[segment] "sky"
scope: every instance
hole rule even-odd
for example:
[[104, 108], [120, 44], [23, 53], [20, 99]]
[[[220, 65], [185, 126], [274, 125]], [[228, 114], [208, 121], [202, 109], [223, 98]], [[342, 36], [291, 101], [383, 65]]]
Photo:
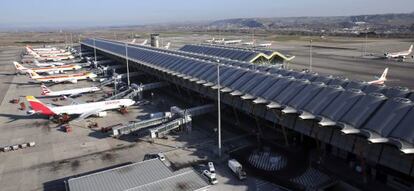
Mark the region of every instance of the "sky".
[[43, 26], [47, 27], [80, 26], [137, 25], [149, 24], [190, 22], [195, 21], [208, 21], [231, 18], [266, 17], [285, 17], [308, 16], [341, 16], [367, 14], [394, 13], [408, 13], [414, 11], [414, 0], [303, 0], [5, 0], [0, 2], [0, 27], [36, 27]]

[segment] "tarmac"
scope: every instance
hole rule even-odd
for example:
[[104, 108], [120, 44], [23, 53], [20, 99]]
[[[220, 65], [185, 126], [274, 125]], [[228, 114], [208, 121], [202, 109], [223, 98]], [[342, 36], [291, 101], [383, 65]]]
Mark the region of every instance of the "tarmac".
[[[2, 191], [53, 190], [65, 190], [64, 180], [69, 178], [86, 174], [121, 165], [142, 161], [146, 154], [164, 152], [167, 158], [177, 167], [182, 167], [200, 163], [205, 163], [212, 159], [215, 163], [219, 184], [213, 186], [208, 190], [279, 190], [279, 186], [252, 176], [246, 181], [240, 182], [228, 168], [225, 160], [217, 160], [216, 147], [216, 136], [214, 129], [217, 123], [209, 118], [194, 121], [191, 134], [183, 132], [167, 135], [165, 139], [151, 139], [145, 134], [136, 134], [115, 139], [97, 129], [91, 129], [87, 127], [89, 121], [97, 122], [99, 127], [103, 127], [140, 120], [150, 113], [165, 111], [159, 107], [161, 103], [165, 104], [162, 108], [168, 108], [174, 105], [180, 105], [178, 101], [168, 96], [157, 93], [148, 100], [149, 104], [130, 107], [128, 113], [123, 115], [117, 111], [110, 111], [105, 118], [96, 118], [92, 117], [83, 122], [71, 123], [72, 132], [66, 133], [56, 124], [43, 117], [36, 115], [28, 116], [26, 112], [19, 109], [20, 105], [8, 102], [12, 99], [18, 98], [27, 105], [24, 96], [29, 95], [40, 96], [40, 88], [39, 84], [28, 83], [28, 77], [24, 75], [14, 75], [15, 72], [11, 62], [19, 57], [19, 49], [1, 49], [0, 54], [0, 65], [4, 66], [0, 74], [6, 77], [0, 78], [0, 94], [2, 101], [0, 107], [0, 121], [2, 133], [0, 133], [0, 146], [7, 146], [35, 141], [36, 146], [7, 152], [0, 152], [0, 187]], [[223, 130], [223, 149], [229, 146], [239, 145], [244, 142], [233, 138], [239, 135]], [[50, 86], [51, 90], [60, 90], [78, 87], [96, 85], [96, 82], [80, 81], [76, 84], [61, 84]], [[104, 93], [84, 95], [75, 99], [81, 102], [99, 99]], [[54, 101], [48, 98], [39, 98], [42, 102], [57, 105], [68, 105], [70, 101]], [[112, 88], [106, 87], [103, 91], [110, 91]]]

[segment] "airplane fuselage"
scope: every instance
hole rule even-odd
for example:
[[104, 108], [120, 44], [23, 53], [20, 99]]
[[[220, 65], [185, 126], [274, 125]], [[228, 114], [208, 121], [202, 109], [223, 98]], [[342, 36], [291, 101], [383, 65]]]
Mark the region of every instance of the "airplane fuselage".
[[46, 96], [57, 96], [72, 95], [76, 95], [84, 93], [88, 93], [97, 91], [101, 90], [97, 87], [87, 87], [85, 88], [81, 88], [73, 89], [69, 90], [55, 91], [48, 93], [43, 94]]
[[51, 107], [50, 110], [56, 115], [66, 114], [71, 115], [80, 115], [84, 113], [86, 113], [94, 109], [94, 108], [99, 109], [102, 111], [109, 110], [118, 109], [122, 107], [128, 107], [134, 104], [133, 100], [127, 99], [120, 99], [118, 100], [102, 101], [100, 102], [88, 103], [73, 105], [55, 107]]

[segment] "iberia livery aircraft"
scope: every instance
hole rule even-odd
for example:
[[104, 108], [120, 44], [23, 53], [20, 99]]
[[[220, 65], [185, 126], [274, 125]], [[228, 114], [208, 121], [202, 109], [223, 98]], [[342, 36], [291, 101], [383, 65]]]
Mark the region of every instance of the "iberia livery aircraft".
[[19, 62], [14, 61], [13, 63], [17, 71], [18, 71], [21, 73], [28, 73], [29, 70], [40, 73], [46, 73], [50, 74], [61, 73], [64, 71], [78, 70], [82, 68], [80, 65], [70, 64], [72, 65], [54, 66], [49, 67], [33, 68], [27, 68], [18, 63]]
[[95, 74], [90, 72], [86, 72], [73, 74], [57, 75], [51, 76], [42, 76], [38, 74], [32, 70], [28, 70], [28, 72], [30, 76], [30, 78], [35, 80], [39, 82], [52, 82], [57, 83], [66, 82], [77, 83], [78, 80], [84, 80], [88, 79], [95, 80], [95, 78], [98, 76]]
[[122, 99], [106, 101], [88, 103], [68, 105], [66, 106], [55, 106], [57, 107], [48, 106], [38, 100], [33, 96], [25, 96], [30, 105], [33, 110], [29, 111], [28, 110], [28, 114], [39, 114], [51, 117], [55, 116], [64, 115], [64, 114], [69, 115], [79, 115], [78, 120], [82, 120], [92, 115], [99, 116], [106, 116], [106, 112], [103, 111], [129, 107], [135, 103], [132, 99]]

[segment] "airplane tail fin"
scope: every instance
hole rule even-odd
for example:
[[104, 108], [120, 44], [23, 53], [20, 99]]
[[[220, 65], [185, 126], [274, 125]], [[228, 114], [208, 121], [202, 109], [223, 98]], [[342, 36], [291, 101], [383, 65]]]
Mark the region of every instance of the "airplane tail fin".
[[135, 37], [130, 43], [134, 44], [136, 41]]
[[41, 86], [41, 95], [46, 95], [52, 92], [52, 90], [51, 90], [46, 86], [43, 84]]
[[13, 61], [13, 63], [16, 69], [20, 71], [23, 70], [28, 69], [26, 68], [17, 62], [15, 61]]
[[411, 45], [408, 51], [411, 53], [413, 49], [414, 46], [412, 45]]
[[385, 69], [380, 78], [380, 80], [384, 80], [384, 81], [388, 78], [386, 78], [389, 68], [388, 67], [386, 68]]
[[46, 105], [38, 100], [33, 96], [26, 96], [26, 99], [29, 103], [32, 109], [37, 113], [44, 114], [42, 115], [47, 115], [51, 116], [56, 114], [51, 110], [51, 108]]

